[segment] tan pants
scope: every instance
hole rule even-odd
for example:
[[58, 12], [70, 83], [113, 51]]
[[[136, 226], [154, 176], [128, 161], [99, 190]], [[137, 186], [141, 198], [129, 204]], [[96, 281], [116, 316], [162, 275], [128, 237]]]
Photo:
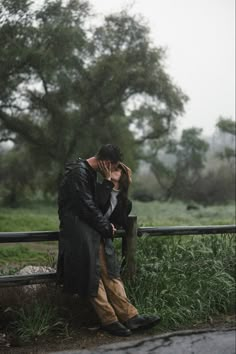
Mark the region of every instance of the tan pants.
[[93, 306], [98, 316], [101, 321], [102, 325], [107, 325], [119, 320], [120, 322], [124, 322], [138, 314], [137, 310], [129, 301], [126, 295], [125, 291], [124, 286], [120, 278], [110, 279], [108, 275], [107, 270], [105, 258], [104, 245], [101, 243], [99, 251], [100, 265], [101, 279], [100, 277], [98, 292], [97, 296], [90, 299]]

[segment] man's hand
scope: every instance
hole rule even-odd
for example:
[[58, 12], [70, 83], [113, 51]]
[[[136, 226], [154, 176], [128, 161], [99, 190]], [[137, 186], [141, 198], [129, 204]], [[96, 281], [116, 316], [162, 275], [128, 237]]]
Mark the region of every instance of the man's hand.
[[111, 222], [111, 224], [113, 231], [113, 237], [114, 235], [117, 230], [113, 224]]
[[111, 163], [106, 164], [105, 161], [98, 161], [99, 172], [100, 172], [105, 179], [110, 180], [111, 180]]

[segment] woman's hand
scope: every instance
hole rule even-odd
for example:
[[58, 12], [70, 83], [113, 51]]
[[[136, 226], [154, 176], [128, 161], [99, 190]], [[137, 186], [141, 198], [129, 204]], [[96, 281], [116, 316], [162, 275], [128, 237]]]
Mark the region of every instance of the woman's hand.
[[100, 172], [105, 179], [110, 180], [111, 180], [111, 163], [109, 162], [102, 161], [98, 161], [99, 172]]

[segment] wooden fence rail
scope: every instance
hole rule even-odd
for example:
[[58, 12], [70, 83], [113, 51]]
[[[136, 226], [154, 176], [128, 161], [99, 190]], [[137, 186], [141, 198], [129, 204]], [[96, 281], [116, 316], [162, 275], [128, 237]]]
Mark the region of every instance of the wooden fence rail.
[[236, 225], [212, 225], [210, 226], [183, 226], [161, 227], [142, 227], [138, 228], [138, 236], [145, 235], [143, 234], [150, 236], [165, 236], [188, 235], [208, 235], [221, 234], [236, 233]]
[[[128, 277], [132, 277], [136, 271], [136, 264], [135, 260], [137, 237], [146, 236], [165, 236], [188, 235], [205, 235], [228, 234], [236, 234], [236, 225], [222, 225], [200, 226], [183, 226], [161, 227], [137, 227], [137, 216], [129, 216], [129, 225], [126, 237], [123, 237], [125, 234], [124, 230], [118, 230], [115, 235], [116, 239], [122, 237], [122, 254], [125, 260], [127, 272], [126, 273]], [[36, 242], [47, 241], [59, 241], [59, 231], [38, 231], [36, 232], [0, 232], [0, 243]], [[27, 275], [0, 276], [0, 288], [3, 287], [38, 284], [43, 283], [50, 283], [56, 281], [56, 272], [51, 272], [49, 273], [38, 273]]]

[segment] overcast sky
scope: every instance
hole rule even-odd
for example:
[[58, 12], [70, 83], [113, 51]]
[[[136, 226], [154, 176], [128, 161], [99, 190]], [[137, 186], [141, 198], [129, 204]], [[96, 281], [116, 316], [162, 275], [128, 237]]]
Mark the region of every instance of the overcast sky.
[[229, 0], [105, 0], [90, 0], [94, 10], [102, 15], [118, 11], [132, 4], [131, 13], [140, 13], [145, 17], [150, 27], [153, 41], [157, 46], [168, 47], [167, 70], [173, 79], [183, 90], [189, 96], [190, 100], [186, 107], [186, 113], [179, 121], [178, 125], [181, 130], [193, 126], [204, 128], [204, 134], [209, 135], [213, 133], [216, 122], [219, 116], [235, 118], [235, 0]]

